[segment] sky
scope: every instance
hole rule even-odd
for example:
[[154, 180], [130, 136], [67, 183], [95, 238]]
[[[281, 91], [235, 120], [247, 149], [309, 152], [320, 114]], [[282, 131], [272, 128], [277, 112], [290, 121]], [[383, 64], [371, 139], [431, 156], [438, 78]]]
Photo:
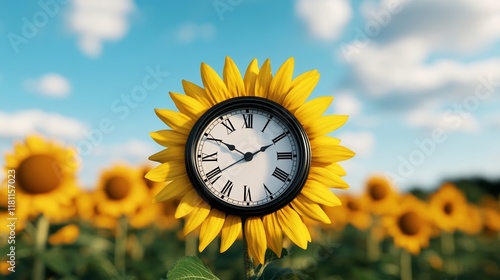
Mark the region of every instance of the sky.
[[11, 152], [13, 143], [35, 133], [76, 148], [82, 164], [79, 173], [81, 187], [91, 189], [96, 184], [101, 170], [121, 161], [136, 165], [148, 163], [147, 157], [161, 149], [149, 136], [149, 132], [167, 128], [154, 114], [154, 108], [175, 108], [167, 92], [182, 92], [182, 79], [202, 85], [199, 71], [201, 62], [206, 62], [221, 75], [225, 56], [231, 56], [242, 72], [254, 57], [262, 62], [270, 57], [273, 73], [289, 57], [295, 57], [295, 75], [317, 68], [321, 78], [311, 97], [331, 96], [335, 98], [327, 113], [351, 115], [347, 124], [331, 134], [356, 153], [355, 158], [341, 163], [347, 170], [346, 180], [354, 192], [361, 191], [368, 176], [379, 173], [389, 177], [401, 191], [416, 187], [433, 190], [445, 179], [473, 176], [498, 178], [500, 173], [500, 1], [448, 0], [437, 1], [385, 0], [378, 1], [318, 0], [275, 1], [253, 0], [174, 1], [92, 0], [42, 0], [22, 2], [0, 1], [0, 154]]

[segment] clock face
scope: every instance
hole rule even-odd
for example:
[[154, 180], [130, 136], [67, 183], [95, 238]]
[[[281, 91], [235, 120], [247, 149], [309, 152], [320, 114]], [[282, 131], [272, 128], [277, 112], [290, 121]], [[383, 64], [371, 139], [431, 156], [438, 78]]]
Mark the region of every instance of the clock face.
[[244, 216], [261, 215], [275, 211], [287, 204], [300, 192], [308, 175], [310, 159], [310, 145], [305, 132], [294, 116], [281, 106], [266, 99], [254, 97], [238, 97], [223, 102], [210, 109], [198, 120], [190, 134], [186, 148], [186, 165], [189, 177], [198, 193], [213, 206], [227, 212]]

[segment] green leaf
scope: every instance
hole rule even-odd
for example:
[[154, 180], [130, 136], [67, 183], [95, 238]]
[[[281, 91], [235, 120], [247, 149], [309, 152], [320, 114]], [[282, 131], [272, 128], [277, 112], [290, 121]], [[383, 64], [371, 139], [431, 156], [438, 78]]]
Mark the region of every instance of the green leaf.
[[201, 260], [196, 257], [192, 256], [187, 256], [189, 257], [184, 257], [178, 260], [174, 266], [167, 274], [167, 279], [172, 280], [180, 279], [193, 280], [219, 280], [202, 262]]

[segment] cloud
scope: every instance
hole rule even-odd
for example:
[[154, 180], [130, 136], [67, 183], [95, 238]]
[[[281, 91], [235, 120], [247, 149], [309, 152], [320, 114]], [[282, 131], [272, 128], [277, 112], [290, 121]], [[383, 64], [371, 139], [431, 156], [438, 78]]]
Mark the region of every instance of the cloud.
[[132, 0], [108, 0], [104, 1], [98, 0], [73, 0], [69, 19], [69, 23], [70, 30], [78, 35], [78, 45], [81, 51], [91, 57], [96, 57], [100, 55], [102, 51], [102, 46], [104, 41], [115, 41], [124, 37], [129, 28], [129, 21], [128, 16], [136, 8]]
[[339, 134], [338, 138], [342, 140], [341, 145], [345, 146], [352, 150], [356, 153], [356, 157], [360, 157], [367, 158], [372, 155], [376, 140], [376, 138], [374, 134], [370, 132], [366, 131], [349, 131]]
[[58, 74], [52, 73], [48, 73], [35, 80], [27, 80], [24, 85], [27, 90], [42, 95], [52, 97], [64, 97], [68, 96], [71, 90], [71, 86], [68, 80], [62, 76]]
[[203, 23], [199, 24], [192, 22], [188, 22], [180, 26], [176, 33], [176, 39], [180, 42], [186, 44], [193, 42], [199, 39], [204, 40], [210, 40], [214, 38], [216, 34], [216, 30], [215, 26], [211, 23]]
[[93, 155], [98, 156], [104, 156], [115, 159], [119, 160], [123, 160], [142, 161], [146, 159], [151, 155], [159, 151], [156, 146], [151, 143], [135, 139], [131, 139], [125, 142], [111, 145], [106, 145], [96, 146], [96, 148]]
[[43, 134], [53, 138], [79, 139], [83, 137], [84, 133], [87, 129], [86, 125], [75, 119], [71, 118], [55, 113], [50, 113], [35, 109], [35, 110], [18, 111], [13, 113], [8, 113], [0, 111], [0, 127], [3, 127], [0, 131], [0, 138], [15, 138], [24, 137], [29, 134]]
[[352, 13], [351, 7], [348, 0], [298, 0], [295, 5], [295, 11], [298, 17], [304, 21], [313, 37], [323, 40], [330, 41], [337, 39], [341, 36], [345, 26], [349, 21], [351, 19]]
[[350, 92], [342, 92], [340, 93], [335, 95], [335, 98], [332, 104], [334, 111], [335, 114], [354, 116], [359, 114], [362, 108], [362, 105], [360, 101]]

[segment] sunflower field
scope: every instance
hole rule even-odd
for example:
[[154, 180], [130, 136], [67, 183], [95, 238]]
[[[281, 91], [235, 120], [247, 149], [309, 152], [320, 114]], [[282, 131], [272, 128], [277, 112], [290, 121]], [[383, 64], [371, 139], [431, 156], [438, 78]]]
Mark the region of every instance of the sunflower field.
[[[78, 163], [72, 160], [73, 150], [53, 140], [31, 135], [25, 141], [16, 143], [6, 157], [5, 170], [11, 170], [0, 192], [0, 217], [5, 225], [0, 228], [1, 259], [0, 270], [3, 279], [177, 279], [182, 270], [188, 270], [191, 276], [184, 279], [244, 279], [243, 252], [245, 247], [240, 233], [234, 244], [223, 253], [219, 252], [219, 240], [215, 240], [199, 253], [198, 230], [185, 235], [183, 222], [173, 216], [180, 201], [151, 203], [164, 184], [152, 182], [144, 177], [151, 167], [118, 165], [103, 169], [93, 190], [83, 190], [78, 186], [76, 172]], [[269, 249], [266, 253], [264, 265], [255, 265], [253, 279], [500, 279], [500, 202], [498, 198], [498, 184], [482, 180], [464, 180], [445, 182], [431, 193], [417, 189], [408, 193], [399, 193], [396, 186], [382, 176], [374, 175], [366, 180], [363, 193], [354, 194], [340, 190], [334, 191], [342, 202], [341, 206], [323, 208], [331, 223], [325, 224], [303, 218], [313, 241], [303, 251], [285, 237], [280, 258]], [[15, 185], [15, 196], [11, 195], [6, 186]]]

